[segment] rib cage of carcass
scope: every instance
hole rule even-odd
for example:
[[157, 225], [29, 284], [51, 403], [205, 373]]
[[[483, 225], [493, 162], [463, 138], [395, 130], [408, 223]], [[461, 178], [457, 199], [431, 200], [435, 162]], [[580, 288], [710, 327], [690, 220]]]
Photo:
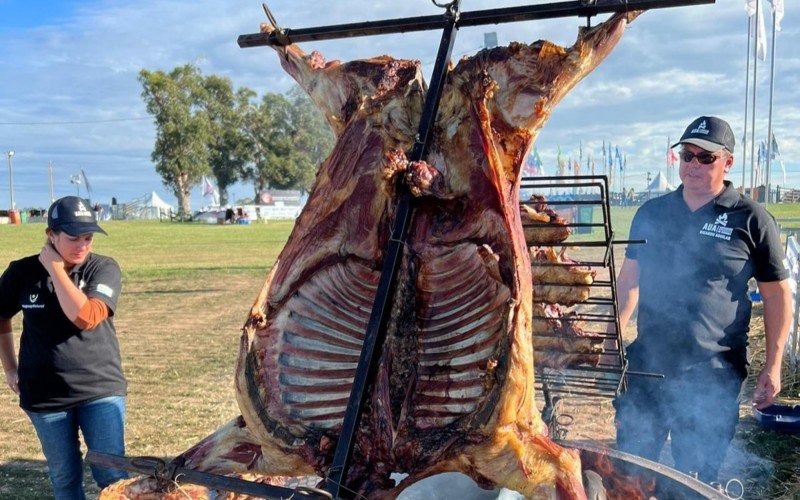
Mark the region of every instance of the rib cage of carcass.
[[[463, 472], [483, 487], [507, 487], [531, 497], [585, 498], [578, 453], [551, 443], [534, 401], [534, 367], [531, 335], [533, 302], [530, 257], [519, 216], [520, 167], [554, 106], [607, 56], [637, 13], [617, 14], [601, 25], [581, 29], [576, 44], [566, 49], [546, 41], [489, 49], [459, 61], [448, 74], [425, 163], [407, 161], [404, 154], [413, 144], [426, 91], [419, 62], [383, 56], [344, 63], [326, 62], [319, 53], [306, 54], [296, 46], [276, 47], [281, 64], [321, 109], [336, 136], [335, 148], [321, 166], [306, 205], [256, 301], [244, 326], [234, 386], [242, 417], [184, 453], [186, 466], [218, 473], [257, 473], [269, 476], [326, 475], [331, 462], [377, 286], [398, 190], [408, 188], [417, 197], [413, 222], [400, 270], [379, 370], [374, 376], [352, 454], [348, 486], [370, 498], [393, 498], [407, 486], [426, 477], [449, 471]], [[399, 485], [389, 478], [392, 472], [409, 474]]]

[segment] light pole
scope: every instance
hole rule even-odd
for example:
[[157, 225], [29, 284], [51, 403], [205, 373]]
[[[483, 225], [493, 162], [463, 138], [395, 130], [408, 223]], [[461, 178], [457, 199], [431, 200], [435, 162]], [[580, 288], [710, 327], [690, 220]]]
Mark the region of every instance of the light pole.
[[8, 160], [9, 178], [10, 207], [10, 210], [14, 210], [15, 206], [14, 200], [13, 181], [13, 164], [12, 159], [15, 154], [14, 150], [9, 150], [7, 153]]
[[75, 184], [77, 189], [77, 196], [80, 197], [80, 189], [81, 179], [79, 175], [71, 175], [70, 178], [70, 183]]

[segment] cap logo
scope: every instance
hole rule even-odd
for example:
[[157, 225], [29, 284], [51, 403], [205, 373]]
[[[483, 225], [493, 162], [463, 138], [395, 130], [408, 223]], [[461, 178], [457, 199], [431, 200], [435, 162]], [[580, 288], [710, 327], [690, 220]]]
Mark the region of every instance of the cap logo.
[[701, 134], [706, 135], [710, 132], [709, 131], [706, 127], [707, 127], [706, 122], [704, 119], [699, 125], [697, 128], [693, 129], [690, 133], [695, 134]]
[[78, 203], [78, 210], [75, 211], [74, 214], [77, 217], [92, 217], [92, 214], [83, 203], [84, 202], [80, 201]]

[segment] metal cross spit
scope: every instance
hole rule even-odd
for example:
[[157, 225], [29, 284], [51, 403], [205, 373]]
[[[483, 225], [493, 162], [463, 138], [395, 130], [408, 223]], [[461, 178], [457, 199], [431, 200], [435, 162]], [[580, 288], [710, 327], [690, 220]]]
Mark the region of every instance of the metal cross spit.
[[[264, 4], [264, 10], [276, 30], [269, 34], [261, 33], [240, 35], [238, 41], [239, 47], [281, 46], [308, 41], [325, 40], [438, 29], [443, 31], [438, 51], [414, 144], [408, 160], [412, 162], [424, 160], [447, 75], [453, 47], [458, 28], [542, 19], [569, 17], [587, 18], [587, 24], [593, 15], [714, 3], [716, 0], [577, 0], [465, 12], [461, 12], [461, 0], [442, 3], [432, 0], [434, 4], [446, 10], [443, 14], [298, 29], [280, 28], [273, 15]], [[325, 484], [326, 493], [316, 490], [295, 491], [274, 487], [270, 492], [262, 487], [260, 494], [269, 498], [282, 498], [285, 492], [320, 498], [343, 498], [352, 494], [346, 486], [349, 461], [367, 393], [366, 389], [373, 380], [384, 341], [396, 279], [413, 214], [413, 198], [407, 190], [401, 190], [396, 210], [396, 217], [385, 253], [379, 282], [334, 457]], [[114, 463], [116, 467], [140, 473], [147, 473], [136, 459], [123, 459]], [[239, 481], [229, 481], [224, 484], [215, 484], [231, 491], [241, 491]], [[90, 455], [86, 460], [93, 462]]]

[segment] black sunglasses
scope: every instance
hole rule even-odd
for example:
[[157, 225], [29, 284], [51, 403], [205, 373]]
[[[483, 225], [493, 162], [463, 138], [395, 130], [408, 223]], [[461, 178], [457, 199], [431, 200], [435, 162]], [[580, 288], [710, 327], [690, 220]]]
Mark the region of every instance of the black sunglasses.
[[690, 151], [681, 151], [680, 157], [683, 162], [689, 163], [695, 158], [702, 164], [707, 165], [711, 164], [721, 157], [716, 155], [712, 153], [704, 152], [697, 154], [693, 153]]

